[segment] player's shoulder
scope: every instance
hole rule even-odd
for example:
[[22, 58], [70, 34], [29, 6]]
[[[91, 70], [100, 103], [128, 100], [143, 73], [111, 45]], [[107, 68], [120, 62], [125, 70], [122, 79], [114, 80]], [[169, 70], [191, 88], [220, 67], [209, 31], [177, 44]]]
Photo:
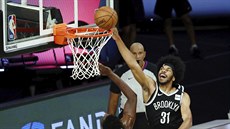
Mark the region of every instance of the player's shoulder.
[[184, 86], [180, 84], [176, 84], [173, 86], [177, 88], [177, 90], [181, 90], [179, 91], [184, 92]]
[[187, 92], [183, 92], [182, 100], [189, 102], [190, 102], [191, 98], [190, 100], [190, 96]]
[[189, 93], [188, 94], [185, 90], [185, 87], [182, 85], [178, 84], [177, 90], [178, 88], [179, 92], [180, 90], [182, 94], [183, 92], [183, 96], [187, 97], [185, 98], [190, 98]]

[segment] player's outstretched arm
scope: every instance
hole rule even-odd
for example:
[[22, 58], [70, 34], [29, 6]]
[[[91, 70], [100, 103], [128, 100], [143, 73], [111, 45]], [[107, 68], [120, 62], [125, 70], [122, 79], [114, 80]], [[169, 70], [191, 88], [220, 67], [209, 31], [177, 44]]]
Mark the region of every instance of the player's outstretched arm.
[[128, 65], [132, 72], [135, 78], [140, 84], [141, 85], [143, 90], [144, 90], [144, 94], [146, 94], [147, 98], [150, 96], [155, 89], [155, 82], [149, 77], [145, 75], [140, 66], [137, 62], [134, 56], [126, 46], [122, 40], [118, 32], [117, 28], [113, 28], [112, 30], [113, 32], [113, 36], [112, 36], [116, 43], [118, 47], [119, 51], [121, 54], [127, 65]]
[[138, 82], [142, 85], [145, 83], [145, 77], [144, 73], [143, 73], [141, 68], [137, 62], [134, 56], [126, 46], [122, 40], [119, 34], [118, 35], [118, 31], [117, 28], [113, 28], [112, 31], [113, 29], [113, 36], [112, 36], [114, 40], [115, 40], [119, 50], [122, 56], [126, 63], [132, 71], [134, 75]]

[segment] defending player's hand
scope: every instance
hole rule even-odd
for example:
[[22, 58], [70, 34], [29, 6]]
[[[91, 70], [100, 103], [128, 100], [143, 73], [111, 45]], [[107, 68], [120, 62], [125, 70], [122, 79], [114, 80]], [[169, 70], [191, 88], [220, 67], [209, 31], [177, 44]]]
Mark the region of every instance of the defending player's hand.
[[112, 70], [108, 67], [100, 63], [99, 64], [99, 68], [101, 75], [106, 76], [107, 76], [112, 73]]

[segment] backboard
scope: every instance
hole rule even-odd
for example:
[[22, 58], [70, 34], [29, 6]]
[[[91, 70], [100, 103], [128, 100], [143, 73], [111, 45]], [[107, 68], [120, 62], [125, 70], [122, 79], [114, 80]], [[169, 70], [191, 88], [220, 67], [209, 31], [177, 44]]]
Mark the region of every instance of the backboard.
[[78, 27], [84, 25], [79, 23], [84, 23], [88, 26], [95, 26], [93, 18], [95, 9], [99, 7], [101, 3], [113, 7], [113, 3], [112, 0], [95, 0], [91, 1], [87, 0], [34, 0], [1, 0], [0, 7], [0, 24], [1, 28], [0, 33], [0, 58], [5, 57], [17, 55], [26, 53], [43, 51], [52, 48], [61, 47], [54, 44], [53, 27], [54, 24], [63, 23], [67, 23], [69, 27]]

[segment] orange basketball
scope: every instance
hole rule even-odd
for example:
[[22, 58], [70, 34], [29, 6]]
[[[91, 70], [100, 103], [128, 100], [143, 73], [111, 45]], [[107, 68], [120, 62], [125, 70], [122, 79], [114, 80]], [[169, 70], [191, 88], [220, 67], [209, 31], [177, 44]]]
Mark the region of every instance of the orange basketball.
[[112, 28], [116, 26], [118, 19], [117, 12], [115, 10], [108, 6], [103, 6], [101, 7], [95, 11], [94, 18], [95, 23], [98, 27], [106, 30], [110, 30]]

